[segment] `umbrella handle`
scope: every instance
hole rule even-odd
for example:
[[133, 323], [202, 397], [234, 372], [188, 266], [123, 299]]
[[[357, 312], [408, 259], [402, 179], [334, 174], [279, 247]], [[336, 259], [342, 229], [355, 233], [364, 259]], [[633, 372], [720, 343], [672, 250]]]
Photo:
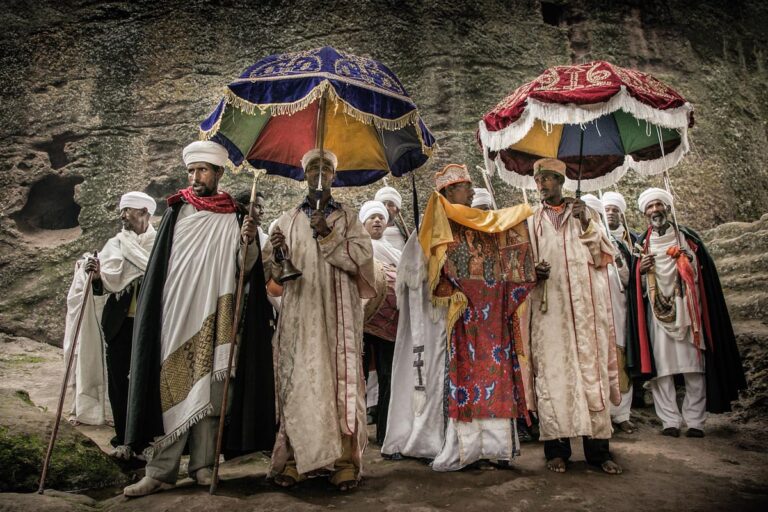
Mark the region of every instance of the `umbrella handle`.
[[584, 133], [586, 129], [583, 125], [581, 128], [580, 141], [579, 157], [578, 172], [578, 180], [577, 184], [576, 197], [580, 198], [582, 194], [581, 187], [582, 171], [583, 155], [583, 151]]

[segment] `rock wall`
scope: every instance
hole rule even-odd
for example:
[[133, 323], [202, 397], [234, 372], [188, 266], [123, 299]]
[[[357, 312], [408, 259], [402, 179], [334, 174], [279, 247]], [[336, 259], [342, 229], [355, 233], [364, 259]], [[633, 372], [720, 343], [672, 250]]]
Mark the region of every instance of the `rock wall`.
[[[298, 0], [293, 2], [183, 1], [1, 0], [0, 9], [0, 137], [0, 330], [60, 345], [66, 292], [74, 260], [85, 251], [98, 249], [118, 228], [116, 208], [120, 195], [130, 189], [144, 190], [160, 199], [183, 184], [180, 149], [197, 135], [196, 126], [214, 106], [222, 86], [265, 54], [329, 45], [384, 61], [401, 77], [442, 146], [432, 165], [417, 177], [422, 200], [430, 188], [430, 170], [449, 161], [467, 162], [472, 168], [482, 162], [473, 138], [477, 120], [503, 96], [550, 65], [603, 59], [649, 71], [678, 89], [695, 105], [697, 125], [691, 132], [693, 152], [673, 173], [682, 222], [701, 229], [727, 221], [751, 221], [768, 209], [766, 159], [766, 32], [768, 9], [762, 0], [730, 2], [681, 0], [655, 1], [476, 0], [472, 2], [414, 1]], [[265, 177], [260, 184], [270, 199], [266, 216], [268, 220], [299, 200], [301, 188], [285, 180]], [[630, 196], [658, 181], [628, 177], [619, 188]], [[341, 199], [357, 204], [374, 194], [372, 188], [339, 191]], [[519, 201], [520, 194], [496, 180], [501, 205]], [[246, 177], [227, 177], [225, 185], [232, 191], [245, 187]], [[394, 183], [405, 192], [408, 182]]]

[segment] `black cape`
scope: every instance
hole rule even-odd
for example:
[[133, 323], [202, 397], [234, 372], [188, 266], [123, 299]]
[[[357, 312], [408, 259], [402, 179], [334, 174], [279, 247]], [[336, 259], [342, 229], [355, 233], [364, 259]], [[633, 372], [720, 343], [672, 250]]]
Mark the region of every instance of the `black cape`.
[[[172, 246], [175, 225], [183, 202], [177, 202], [167, 208], [161, 221], [138, 298], [133, 333], [125, 442], [137, 450], [144, 449], [155, 437], [164, 435], [160, 397], [160, 357], [162, 317], [162, 298]], [[230, 409], [230, 430], [236, 434], [224, 439], [226, 449], [240, 454], [273, 446], [276, 428], [274, 424], [275, 412], [271, 344], [270, 307], [266, 311], [267, 301], [260, 255], [250, 275], [251, 290], [243, 316], [246, 327], [241, 336], [237, 375], [231, 382], [233, 400]], [[248, 435], [237, 435], [237, 431], [265, 437], [243, 443]], [[271, 385], [255, 388], [253, 383], [264, 381]], [[265, 424], [271, 425], [271, 429], [265, 428]], [[261, 359], [254, 364], [255, 357]]]
[[[699, 278], [703, 284], [703, 294], [702, 301], [706, 300], [712, 339], [708, 338], [706, 329], [702, 329], [703, 341], [707, 347], [704, 351], [705, 361], [706, 396], [706, 410], [712, 413], [723, 413], [731, 410], [731, 402], [737, 399], [739, 390], [747, 389], [746, 380], [733, 329], [715, 264], [700, 236], [691, 229], [680, 226], [681, 233], [696, 246], [696, 255], [701, 271]], [[629, 339], [627, 346], [627, 361], [631, 376], [645, 380], [656, 377], [656, 369], [650, 342], [652, 371], [648, 373], [641, 372], [640, 363], [640, 341], [638, 327], [638, 322], [645, 319], [638, 319], [636, 286], [643, 286], [636, 280], [636, 271], [641, 259], [634, 257], [628, 290], [628, 308], [630, 313], [628, 317]], [[647, 296], [643, 296], [646, 312], [651, 311]], [[638, 241], [640, 245], [644, 244], [647, 234], [642, 234]], [[706, 312], [702, 306], [702, 315]]]

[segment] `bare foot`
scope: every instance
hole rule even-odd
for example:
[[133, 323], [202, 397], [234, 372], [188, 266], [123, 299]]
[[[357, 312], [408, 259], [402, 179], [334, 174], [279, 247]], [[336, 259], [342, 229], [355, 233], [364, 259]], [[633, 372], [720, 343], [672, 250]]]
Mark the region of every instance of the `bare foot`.
[[601, 464], [601, 468], [605, 473], [615, 475], [622, 474], [623, 470], [617, 463], [611, 460], [608, 460]]
[[69, 418], [68, 421], [72, 426], [79, 426], [83, 424], [75, 417], [73, 416]]
[[566, 461], [562, 458], [556, 457], [545, 462], [548, 470], [558, 473], [566, 473]]
[[635, 425], [632, 422], [628, 421], [624, 421], [618, 424], [617, 423], [617, 428], [623, 432], [629, 434], [630, 434], [634, 433], [636, 429]]
[[274, 477], [274, 483], [278, 486], [284, 488], [289, 488], [294, 486], [298, 482], [294, 478], [288, 475], [283, 474], [279, 474]]
[[350, 481], [345, 481], [338, 484], [337, 486], [338, 490], [342, 492], [346, 492], [355, 489], [358, 485], [358, 481], [356, 480], [348, 480]]

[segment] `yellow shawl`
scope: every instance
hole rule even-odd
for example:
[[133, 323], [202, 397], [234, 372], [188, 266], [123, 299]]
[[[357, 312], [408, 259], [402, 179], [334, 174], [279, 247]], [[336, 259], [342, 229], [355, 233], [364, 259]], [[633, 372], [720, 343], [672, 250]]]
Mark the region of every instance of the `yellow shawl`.
[[[419, 240], [427, 261], [428, 275], [430, 291], [434, 292], [439, 280], [441, 270], [445, 262], [447, 247], [454, 239], [449, 220], [484, 233], [499, 233], [515, 227], [534, 213], [528, 203], [497, 210], [485, 211], [451, 203], [435, 190], [429, 199], [419, 231]], [[457, 290], [448, 298], [431, 297], [434, 305], [449, 307], [446, 328], [449, 340], [454, 323], [467, 306], [467, 300], [464, 294]]]

